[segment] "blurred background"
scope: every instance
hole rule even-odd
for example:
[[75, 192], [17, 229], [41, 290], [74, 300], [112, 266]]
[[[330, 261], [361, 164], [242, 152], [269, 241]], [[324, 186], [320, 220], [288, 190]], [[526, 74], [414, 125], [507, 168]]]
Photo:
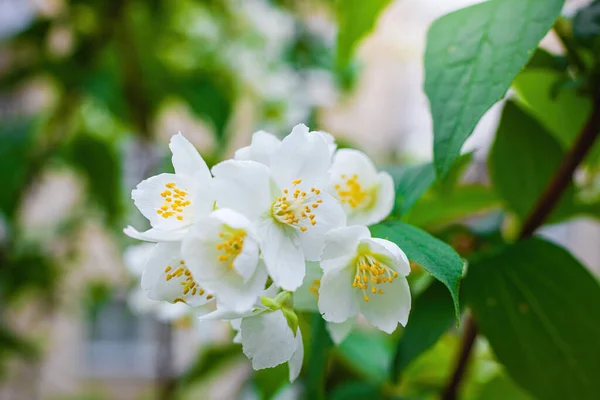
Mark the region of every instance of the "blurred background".
[[[127, 223], [143, 229], [146, 223], [129, 199], [130, 191], [142, 178], [171, 169], [168, 139], [180, 130], [198, 149], [210, 165], [231, 156], [237, 148], [248, 144], [252, 133], [261, 128], [282, 137], [298, 122], [332, 133], [342, 145], [362, 149], [380, 165], [419, 165], [432, 159], [432, 127], [427, 98], [422, 90], [425, 35], [429, 24], [444, 13], [478, 2], [474, 0], [396, 0], [385, 9], [370, 35], [361, 41], [351, 63], [342, 67], [335, 62], [337, 26], [333, 0], [0, 0], [0, 295], [0, 399], [173, 399], [294, 398], [295, 387], [285, 384], [286, 373], [276, 369], [254, 372], [238, 346], [232, 345], [230, 326], [219, 323], [199, 325], [184, 306], [153, 303], [139, 289], [140, 261], [147, 248], [122, 235], [122, 229]], [[337, 351], [334, 362], [344, 379], [375, 372], [391, 351], [390, 341], [375, 332], [356, 332]], [[445, 383], [459, 336], [450, 332], [409, 370], [406, 391], [425, 396]], [[545, 234], [571, 248], [589, 266], [600, 274], [599, 223], [578, 219], [549, 228]], [[472, 154], [472, 161], [462, 180], [486, 186], [485, 162], [499, 116], [497, 105], [486, 115], [464, 149]], [[478, 399], [478, 388], [500, 369], [482, 342], [475, 370], [467, 383], [467, 395]], [[562, 46], [550, 33], [542, 45], [553, 54], [562, 54]], [[499, 207], [498, 199], [489, 196], [477, 211], [488, 213]], [[563, 13], [570, 15], [590, 1], [568, 1]], [[365, 350], [376, 358], [374, 367], [359, 357]], [[441, 225], [462, 218], [459, 212]]]

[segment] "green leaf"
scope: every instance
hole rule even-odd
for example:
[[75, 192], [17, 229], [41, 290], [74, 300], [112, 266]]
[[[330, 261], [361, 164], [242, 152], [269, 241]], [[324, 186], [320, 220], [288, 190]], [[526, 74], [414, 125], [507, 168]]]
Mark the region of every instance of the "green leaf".
[[481, 391], [477, 397], [478, 400], [533, 400], [533, 398], [516, 385], [507, 377], [503, 375], [500, 375], [495, 377], [484, 385]]
[[406, 167], [389, 167], [384, 169], [392, 175], [395, 184], [396, 198], [396, 203], [393, 215], [403, 216], [427, 190], [435, 182], [435, 173], [432, 164], [428, 163], [422, 165]]
[[338, 67], [342, 68], [346, 67], [350, 60], [355, 47], [362, 37], [373, 29], [378, 16], [391, 0], [371, 0], [367, 1], [359, 0], [337, 0], [336, 11], [338, 22], [337, 55], [337, 63]]
[[68, 160], [83, 173], [87, 180], [89, 191], [93, 199], [97, 201], [105, 210], [107, 220], [111, 222], [117, 221], [121, 210], [121, 170], [118, 155], [114, 148], [109, 143], [94, 136], [85, 134], [79, 134], [74, 139], [70, 146]]
[[420, 198], [409, 212], [403, 217], [403, 221], [409, 224], [424, 227], [436, 226], [459, 220], [470, 215], [486, 212], [499, 207], [501, 202], [498, 196], [492, 188], [481, 185], [469, 185], [456, 188], [450, 195], [441, 196], [436, 194], [426, 195]]
[[384, 168], [392, 177], [395, 183], [396, 199], [396, 204], [392, 215], [404, 216], [424, 193], [433, 186], [437, 192], [447, 194], [454, 189], [465, 170], [472, 160], [472, 153], [460, 156], [445, 179], [436, 181], [435, 171], [432, 162], [414, 166], [391, 166]]
[[[591, 99], [580, 95], [574, 87], [558, 86], [564, 79], [560, 73], [547, 70], [531, 70], [520, 73], [514, 81], [513, 86], [519, 95], [517, 101], [525, 107], [560, 143], [564, 149], [570, 149], [573, 143], [578, 136], [591, 112], [592, 108]], [[600, 160], [600, 142], [594, 147], [587, 159], [593, 162]]]
[[427, 233], [413, 226], [397, 221], [389, 221], [369, 227], [373, 236], [389, 240], [397, 244], [405, 253], [410, 260], [420, 265], [425, 269], [435, 278], [443, 283], [448, 289], [452, 297], [455, 309], [455, 315], [458, 323], [460, 314], [459, 301], [459, 285], [462, 274], [463, 266], [463, 260], [450, 246]]
[[583, 265], [564, 249], [539, 239], [530, 239], [506, 248], [499, 253], [472, 264], [463, 286], [465, 298], [472, 308], [480, 331], [486, 336], [498, 359], [504, 365], [509, 376], [518, 384], [538, 398], [550, 400], [569, 399], [597, 399], [600, 392], [600, 381], [597, 377], [597, 372], [600, 368], [600, 347], [597, 342], [600, 334], [600, 284]]
[[504, 96], [514, 78], [526, 63], [559, 14], [565, 0], [491, 0], [486, 2], [462, 9], [444, 16], [433, 23], [428, 33], [425, 60], [425, 91], [430, 101], [434, 128], [434, 156], [437, 174], [442, 176], [446, 174], [459, 154], [463, 143], [469, 137], [479, 120], [490, 107]]
[[383, 398], [382, 390], [378, 387], [364, 382], [349, 382], [336, 387], [328, 397], [331, 400], [345, 400], [349, 399], [358, 400], [370, 400]]
[[[564, 153], [557, 141], [536, 121], [512, 102], [506, 102], [502, 117], [491, 152], [489, 160], [489, 167], [492, 180], [498, 192], [512, 210], [523, 220], [529, 215], [539, 197], [548, 185], [563, 159]], [[555, 221], [568, 215], [572, 210], [574, 190], [572, 184], [565, 192], [550, 219]]]
[[30, 154], [30, 149], [33, 137], [37, 125], [36, 120], [21, 118], [12, 120], [6, 119], [0, 121], [0, 171], [4, 171], [2, 179], [2, 189], [0, 192], [0, 212], [4, 213], [8, 216], [12, 216], [18, 205], [20, 197], [20, 192], [26, 183], [28, 170], [27, 170]]
[[324, 391], [325, 387], [326, 371], [328, 363], [329, 354], [332, 344], [329, 334], [326, 329], [326, 324], [322, 317], [319, 313], [314, 313], [312, 320], [311, 345], [310, 358], [308, 364], [306, 382], [306, 397], [313, 399], [324, 399], [326, 395]]
[[454, 309], [449, 301], [447, 290], [442, 283], [435, 281], [414, 301], [411, 311], [409, 322], [403, 332], [403, 336], [398, 343], [394, 360], [392, 379], [398, 379], [400, 372], [420, 355], [433, 346], [446, 331], [453, 326], [455, 319]]
[[379, 331], [365, 331], [358, 329], [354, 329], [349, 335], [339, 346], [338, 350], [341, 356], [348, 361], [355, 370], [365, 377], [369, 382], [378, 383], [383, 383], [389, 374], [389, 368], [391, 364], [392, 345], [389, 340], [389, 336]]

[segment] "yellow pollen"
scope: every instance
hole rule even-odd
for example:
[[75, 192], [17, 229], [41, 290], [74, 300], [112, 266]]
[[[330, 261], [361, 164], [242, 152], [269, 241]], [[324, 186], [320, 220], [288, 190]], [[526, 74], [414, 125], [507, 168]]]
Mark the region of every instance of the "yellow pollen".
[[316, 209], [323, 199], [318, 198], [320, 190], [314, 187], [305, 191], [300, 187], [294, 189], [294, 186], [302, 184], [302, 180], [298, 179], [292, 181], [291, 187], [283, 189], [283, 194], [289, 194], [289, 196], [282, 196], [277, 198], [271, 207], [271, 216], [279, 222], [293, 227], [305, 233], [311, 226], [316, 225], [318, 221], [315, 214], [311, 211]]
[[244, 241], [247, 234], [244, 230], [236, 230], [229, 227], [224, 227], [224, 231], [219, 233], [219, 237], [224, 240], [216, 245], [216, 249], [221, 252], [217, 259], [220, 262], [227, 262], [229, 268], [233, 268], [233, 262], [243, 249]]
[[367, 303], [370, 300], [367, 294], [367, 290], [374, 294], [382, 295], [386, 292], [379, 286], [392, 282], [399, 274], [375, 258], [376, 256], [368, 251], [364, 251], [359, 253], [356, 260], [355, 265], [356, 270], [354, 278], [351, 283], [353, 288], [357, 288], [363, 292], [364, 299]]
[[213, 295], [207, 295], [206, 298], [207, 300], [211, 300], [213, 297]]
[[319, 295], [320, 283], [320, 279], [317, 279], [313, 280], [309, 289], [310, 292], [317, 296]]
[[186, 303], [185, 296], [204, 295], [205, 291], [195, 282], [190, 271], [186, 268], [184, 261], [180, 259], [179, 264], [180, 265], [173, 270], [173, 265], [168, 265], [164, 270], [166, 274], [165, 281], [170, 281], [174, 279], [179, 278], [177, 282], [181, 287], [181, 297], [177, 297], [171, 301], [174, 303], [181, 302]]
[[187, 190], [182, 190], [176, 187], [176, 183], [170, 182], [164, 185], [167, 189], [160, 193], [164, 200], [161, 206], [156, 210], [157, 214], [161, 215], [165, 220], [171, 217], [175, 217], [178, 221], [183, 221], [184, 215], [183, 217], [184, 208], [191, 205], [191, 201], [187, 199]]
[[347, 204], [352, 208], [359, 208], [357, 207], [365, 208], [372, 204], [374, 199], [372, 193], [364, 189], [358, 180], [358, 176], [356, 173], [350, 178], [348, 178], [343, 174], [339, 177], [344, 181], [341, 185], [337, 183], [334, 187], [337, 193], [337, 196], [342, 204]]

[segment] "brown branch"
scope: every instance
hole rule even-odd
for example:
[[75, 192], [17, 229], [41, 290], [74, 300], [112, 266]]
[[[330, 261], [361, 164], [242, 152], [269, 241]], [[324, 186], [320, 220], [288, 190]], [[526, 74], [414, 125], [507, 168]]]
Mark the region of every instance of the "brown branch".
[[[551, 213], [569, 184], [577, 167], [583, 160], [591, 148], [600, 133], [600, 91], [598, 91], [593, 100], [593, 111], [572, 148], [565, 156], [559, 168], [549, 184], [539, 198], [535, 205], [533, 211], [525, 221], [519, 235], [519, 241], [532, 236], [536, 229], [540, 227], [544, 221]], [[461, 347], [453, 374], [442, 396], [443, 400], [456, 400], [458, 391], [468, 365], [477, 334], [477, 328], [473, 317], [469, 316], [466, 320]]]

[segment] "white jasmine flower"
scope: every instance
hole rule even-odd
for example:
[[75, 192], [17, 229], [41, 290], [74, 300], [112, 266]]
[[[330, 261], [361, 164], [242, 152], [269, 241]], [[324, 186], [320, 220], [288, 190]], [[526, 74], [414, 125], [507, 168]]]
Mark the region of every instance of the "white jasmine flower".
[[323, 245], [324, 235], [331, 229], [345, 225], [345, 215], [337, 200], [325, 192], [329, 183], [327, 174], [330, 164], [330, 158], [328, 146], [322, 135], [309, 134], [308, 127], [299, 124], [281, 143], [270, 157], [268, 167], [257, 162], [231, 160], [220, 163], [213, 168], [215, 192], [218, 206], [235, 210], [249, 218], [257, 228], [258, 235], [261, 239], [261, 250], [267, 270], [275, 283], [284, 289], [293, 291], [300, 286], [305, 274], [305, 259], [311, 261], [319, 260]]
[[175, 171], [175, 175], [166, 173], [151, 177], [141, 182], [132, 192], [132, 198], [136, 206], [140, 211], [150, 222], [152, 228], [145, 232], [139, 232], [129, 225], [124, 231], [128, 235], [137, 239], [156, 242], [161, 241], [180, 241], [193, 222], [195, 213], [208, 213], [213, 209], [214, 201], [211, 195], [212, 191], [208, 190], [211, 180], [210, 172], [205, 162], [191, 143], [180, 134], [172, 136], [169, 146], [172, 152], [172, 161]]
[[217, 298], [220, 305], [238, 312], [242, 312], [252, 309], [259, 295], [264, 289], [267, 278], [267, 274], [263, 264], [259, 260], [259, 249], [258, 238], [248, 219], [235, 211], [227, 209], [218, 209], [207, 216], [199, 218], [189, 232], [183, 242], [182, 251], [183, 257], [191, 272], [202, 284], [203, 288], [214, 294]]
[[165, 242], [163, 243], [157, 243], [149, 257], [142, 276], [141, 285], [150, 299], [167, 301], [171, 303], [185, 303], [191, 306], [199, 306], [207, 304], [213, 299], [214, 295], [210, 293], [199, 285], [192, 275], [181, 255], [181, 242]]
[[371, 160], [363, 153], [357, 150], [347, 149], [341, 149], [335, 153], [330, 171], [331, 180], [334, 186], [334, 194], [339, 200], [347, 216], [349, 225], [370, 225], [381, 221], [389, 215], [394, 205], [395, 197], [395, 189], [392, 177], [385, 171], [378, 172]]
[[[255, 161], [268, 166], [270, 165], [270, 157], [277, 149], [281, 142], [281, 140], [272, 134], [261, 130], [256, 132], [252, 135], [251, 144], [248, 146], [240, 148], [235, 153], [234, 160]], [[328, 146], [330, 154], [333, 156], [337, 148], [334, 137], [329, 133], [322, 131], [313, 131], [309, 133], [321, 135], [326, 142]]]
[[244, 314], [236, 313], [221, 309], [201, 317], [200, 320], [222, 319], [229, 320], [233, 328], [238, 331], [233, 341], [242, 344], [244, 354], [252, 361], [252, 365], [255, 370], [271, 368], [283, 363], [287, 362], [289, 367], [289, 379], [293, 382], [298, 376], [301, 371], [304, 353], [301, 331], [299, 327], [293, 332], [282, 308], [271, 310], [264, 307]]
[[398, 323], [405, 325], [410, 311], [411, 299], [409, 287], [405, 277], [410, 271], [408, 259], [398, 246], [386, 240], [371, 237], [369, 230], [363, 226], [352, 226], [331, 231], [327, 234], [321, 264], [324, 274], [320, 282], [318, 306], [325, 320], [336, 323], [341, 323], [361, 313], [369, 323], [388, 333], [392, 333], [396, 328]]

